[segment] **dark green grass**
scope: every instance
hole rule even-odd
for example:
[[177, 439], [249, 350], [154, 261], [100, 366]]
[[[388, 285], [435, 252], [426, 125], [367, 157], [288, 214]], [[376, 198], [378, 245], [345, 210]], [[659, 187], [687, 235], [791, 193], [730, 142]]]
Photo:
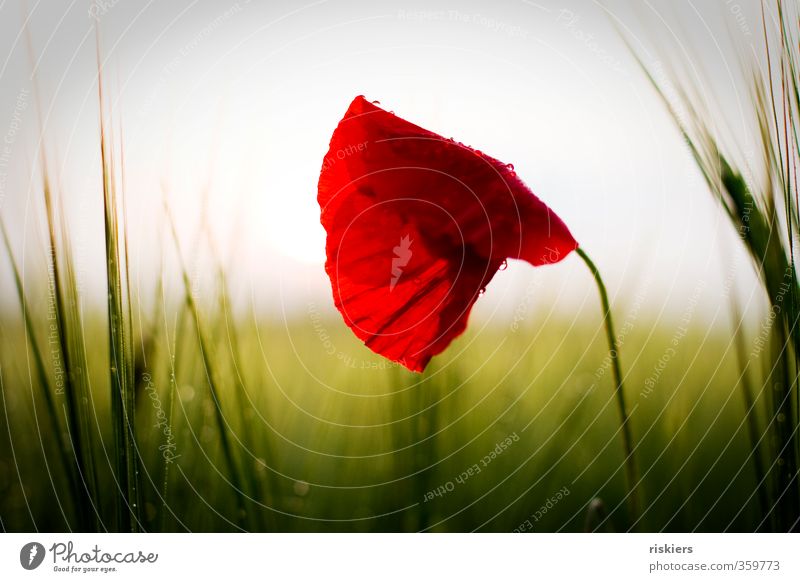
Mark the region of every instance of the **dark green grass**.
[[[763, 384], [768, 385], [765, 401], [764, 438], [757, 438], [759, 424], [752, 413], [749, 418], [752, 456], [755, 473], [762, 476], [758, 495], [766, 517], [763, 526], [785, 531], [800, 529], [800, 482], [797, 477], [800, 466], [800, 390], [797, 383], [800, 366], [800, 291], [796, 269], [795, 252], [800, 233], [798, 217], [798, 163], [800, 159], [800, 139], [797, 126], [800, 115], [800, 72], [798, 68], [798, 15], [796, 6], [778, 1], [761, 4], [763, 45], [759, 47], [760, 53], [741, 57], [740, 66], [749, 96], [739, 106], [756, 143], [756, 155], [749, 159], [742, 144], [730, 139], [741, 120], [726, 119], [715, 103], [715, 91], [697, 71], [703, 68], [702, 59], [682, 51], [683, 60], [665, 57], [670, 73], [667, 78], [658, 77], [639, 55], [646, 51], [641, 45], [632, 47], [643, 70], [673, 118], [713, 196], [717, 200], [750, 256], [775, 320], [769, 328], [773, 358]], [[742, 380], [738, 383], [748, 410], [755, 411], [758, 407], [747, 405], [751, 400], [748, 363], [739, 357]], [[658, 52], [666, 54], [666, 47], [662, 46]]]
[[[594, 326], [573, 326], [571, 320], [527, 321], [512, 335], [505, 326], [470, 332], [421, 377], [389, 365], [357, 343], [338, 319], [299, 317], [287, 327], [278, 323], [237, 321], [239, 360], [236, 370], [225, 334], [212, 334], [208, 350], [216, 354], [217, 393], [231, 452], [221, 445], [219, 410], [208, 392], [208, 380], [191, 320], [178, 304], [168, 307], [169, 341], [175, 341], [176, 387], [171, 422], [177, 458], [167, 465], [168, 488], [158, 487], [166, 465], [159, 448], [166, 441], [152, 396], [143, 395], [137, 404], [137, 443], [140, 453], [143, 488], [143, 530], [237, 531], [241, 526], [241, 497], [233, 486], [229, 457], [233, 456], [247, 486], [247, 527], [284, 531], [511, 531], [529, 522], [535, 531], [583, 531], [591, 502], [600, 497], [608, 516], [594, 519], [592, 529], [628, 530], [624, 457], [619, 446], [619, 425], [610, 372], [596, 378], [607, 352]], [[652, 326], [642, 318], [626, 338], [627, 388], [638, 447], [642, 512], [637, 528], [643, 531], [755, 531], [762, 521], [733, 346], [725, 332], [697, 328], [690, 332], [650, 393], [643, 396], [644, 382], [670, 342], [672, 330], [657, 330], [645, 344]], [[34, 377], [31, 389], [19, 317], [5, 317], [1, 336], [4, 407], [0, 440], [4, 469], [0, 486], [0, 515], [7, 530], [67, 529], [67, 522], [54, 507], [54, 495], [61, 497], [71, 527], [79, 510], [67, 487], [44, 480], [45, 460], [58, 455], [47, 426], [35, 426], [32, 412], [45, 406]], [[160, 329], [150, 370], [159, 401], [166, 412], [173, 394], [167, 338]], [[520, 438], [461, 484], [456, 479], [514, 433]], [[94, 386], [108, 385], [106, 361], [97, 357], [89, 367]], [[113, 491], [111, 467], [100, 465], [100, 491]], [[98, 393], [99, 426], [110, 427], [105, 399]], [[564, 486], [570, 492], [544, 513], [536, 514]], [[425, 503], [426, 494], [452, 481], [452, 490]], [[90, 332], [104, 330], [102, 317], [86, 323]], [[238, 409], [240, 382], [246, 386], [244, 409]], [[113, 511], [113, 503], [106, 498], [102, 512]], [[319, 330], [324, 329], [331, 344], [321, 342]], [[109, 429], [102, 437], [109, 445], [114, 439]]]
[[[680, 127], [710, 188], [741, 235], [765, 290], [764, 305], [782, 308], [761, 356], [749, 358], [751, 339], [738, 326], [731, 341], [729, 330], [695, 324], [675, 346], [675, 329], [640, 317], [625, 329], [622, 372], [609, 358], [598, 312], [528, 320], [516, 331], [500, 318], [484, 328], [476, 324], [422, 375], [415, 375], [376, 356], [359, 344], [336, 316], [315, 305], [286, 323], [246, 320], [232, 311], [222, 260], [204, 223], [188, 249], [181, 249], [169, 210], [164, 213], [174, 245], [165, 244], [153, 305], [130, 292], [124, 205], [124, 154], [111, 122], [99, 117], [107, 306], [81, 305], [62, 193], [53, 191], [42, 151], [42, 204], [48, 253], [45, 288], [22, 285], [9, 239], [3, 234], [17, 291], [17, 309], [5, 305], [0, 316], [0, 523], [5, 530], [266, 531], [732, 531], [785, 530], [797, 525], [797, 364], [800, 304], [792, 242], [797, 234], [796, 142], [797, 78], [793, 51], [782, 56], [781, 94], [791, 97], [781, 140], [773, 86], [754, 85], [754, 118], [764, 140], [765, 184], [747, 184], [706, 125], [703, 106], [692, 107], [690, 90], [682, 91], [692, 125]], [[184, 264], [206, 246], [217, 289], [197, 297]], [[676, 348], [664, 370], [656, 367], [670, 346]], [[132, 303], [148, 307], [133, 317]], [[613, 305], [618, 322], [626, 306]], [[169, 268], [170, 248], [179, 259]]]

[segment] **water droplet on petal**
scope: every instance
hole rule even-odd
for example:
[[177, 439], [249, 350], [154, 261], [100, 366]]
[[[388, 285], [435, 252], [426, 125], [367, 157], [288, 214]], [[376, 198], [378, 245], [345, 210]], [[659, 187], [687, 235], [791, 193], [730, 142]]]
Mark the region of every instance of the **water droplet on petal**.
[[500, 266], [499, 267], [498, 271], [503, 271], [507, 269], [508, 265], [507, 260], [504, 259]]

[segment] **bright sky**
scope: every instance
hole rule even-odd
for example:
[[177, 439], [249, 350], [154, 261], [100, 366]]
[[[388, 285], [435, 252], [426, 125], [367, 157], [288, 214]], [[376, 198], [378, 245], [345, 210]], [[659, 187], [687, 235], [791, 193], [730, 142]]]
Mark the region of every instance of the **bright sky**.
[[[718, 106], [733, 109], [744, 96], [725, 70], [736, 66], [730, 38], [745, 54], [760, 35], [760, 14], [736, 3], [608, 2], [606, 11], [593, 1], [413, 2], [321, 1], [305, 3], [271, 2], [97, 0], [71, 3], [30, 2], [33, 60], [26, 49], [21, 1], [0, 3], [0, 106], [0, 140], [17, 125], [6, 169], [0, 165], [0, 211], [32, 271], [43, 251], [38, 239], [38, 189], [29, 190], [31, 165], [39, 135], [29, 72], [35, 66], [40, 83], [50, 164], [59, 179], [77, 244], [79, 273], [90, 290], [102, 290], [102, 229], [94, 25], [99, 23], [107, 90], [123, 128], [132, 266], [140, 287], [151, 288], [169, 237], [163, 237], [162, 194], [165, 188], [188, 256], [207, 185], [209, 219], [240, 295], [271, 311], [302, 309], [310, 301], [329, 307], [330, 290], [323, 270], [324, 232], [317, 221], [316, 182], [331, 133], [354, 95], [362, 94], [415, 123], [478, 148], [506, 162], [563, 218], [607, 276], [612, 294], [629, 302], [642, 290], [653, 309], [683, 310], [694, 295], [715, 310], [731, 264], [746, 300], [752, 290], [752, 272], [725, 218], [711, 199], [673, 125], [610, 22], [614, 20], [649, 43], [673, 30], [711, 60], [709, 79], [728, 100]], [[595, 295], [591, 280], [576, 259], [538, 271], [519, 263], [499, 274], [479, 305], [482, 313], [514, 309], [536, 283], [536, 296], [566, 309]], [[198, 246], [193, 273], [207, 273], [207, 249]], [[646, 53], [647, 64], [657, 67], [658, 54]]]

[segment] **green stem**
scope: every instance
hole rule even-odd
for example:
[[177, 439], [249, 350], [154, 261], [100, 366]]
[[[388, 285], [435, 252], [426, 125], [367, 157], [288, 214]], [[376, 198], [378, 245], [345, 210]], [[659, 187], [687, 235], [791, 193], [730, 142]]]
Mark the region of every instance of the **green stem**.
[[581, 248], [577, 248], [576, 252], [586, 264], [592, 273], [597, 284], [604, 314], [604, 320], [615, 384], [615, 394], [620, 416], [624, 448], [626, 473], [628, 492], [627, 499], [631, 523], [635, 524], [639, 519], [640, 507], [637, 489], [638, 473], [634, 452], [633, 440], [630, 419], [625, 399], [619, 356], [619, 351], [616, 337], [613, 326], [613, 321], [606, 289], [598, 269], [590, 258]]

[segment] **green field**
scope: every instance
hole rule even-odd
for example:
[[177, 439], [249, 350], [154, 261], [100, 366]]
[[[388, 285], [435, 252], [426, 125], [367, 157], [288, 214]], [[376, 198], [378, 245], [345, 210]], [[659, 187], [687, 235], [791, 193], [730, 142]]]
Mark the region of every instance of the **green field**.
[[[104, 55], [98, 32], [96, 70], [86, 79], [97, 96], [98, 125], [84, 131], [100, 165], [69, 168], [96, 180], [87, 188], [65, 186], [60, 134], [46, 123], [34, 69], [26, 74], [39, 131], [36, 148], [20, 152], [18, 180], [1, 182], [16, 202], [0, 216], [0, 274], [8, 290], [0, 309], [0, 531], [223, 531], [334, 532], [797, 531], [800, 526], [800, 288], [795, 257], [800, 248], [800, 14], [779, 0], [762, 20], [757, 42], [731, 56], [741, 90], [733, 116], [681, 40], [636, 35], [620, 21], [611, 23], [641, 70], [636, 72], [675, 123], [667, 140], [680, 137], [697, 179], [719, 213], [701, 227], [726, 256], [704, 269], [719, 272], [732, 262], [749, 264], [752, 293], [744, 306], [736, 303], [746, 294], [733, 270], [718, 295], [711, 324], [694, 296], [682, 316], [668, 313], [624, 284], [612, 290], [613, 332], [602, 281], [599, 299], [589, 273], [579, 283], [590, 298], [574, 313], [563, 286], [499, 309], [488, 321], [478, 311], [466, 331], [419, 376], [370, 352], [348, 330], [327, 294], [318, 303], [256, 306], [257, 284], [247, 304], [236, 300], [233, 262], [250, 250], [233, 218], [213, 208], [211, 191], [224, 196], [246, 185], [213, 182], [210, 162], [151, 168], [161, 188], [135, 190], [126, 178], [126, 144], [119, 95], [105, 86]], [[681, 224], [670, 237], [650, 239], [649, 232], [673, 228], [655, 211], [640, 219], [642, 238], [623, 240], [672, 259], [699, 267]], [[588, 251], [632, 269], [631, 281], [662, 264], [643, 265], [616, 256], [628, 224]], [[238, 202], [236, 212], [257, 216], [257, 229], [293, 228], [276, 196], [270, 209]], [[145, 201], [151, 240], [129, 240], [127, 199]], [[246, 184], [248, 163], [260, 168], [269, 151], [247, 151], [218, 139]], [[674, 177], [680, 168], [663, 165], [664, 184], [634, 182], [642, 198], [686, 186]], [[605, 190], [587, 180], [580, 210], [601, 223]], [[102, 256], [87, 270], [80, 245], [96, 245]], [[568, 148], [562, 155], [576, 175], [596, 160], [573, 159]], [[156, 247], [140, 263], [129, 259], [129, 243], [139, 256], [145, 242]], [[280, 180], [254, 189], [253, 201], [270, 189], [285, 195]], [[192, 135], [211, 132], [205, 118], [192, 118]], [[626, 178], [629, 169], [602, 165], [609, 177]], [[290, 146], [267, 134], [262, 143], [294, 153]], [[431, 112], [451, 97], [424, 95]], [[28, 90], [18, 92], [17, 117], [27, 106]], [[178, 203], [185, 189], [198, 219]], [[198, 188], [181, 171], [208, 175]], [[316, 214], [313, 186], [301, 192]], [[509, 216], [499, 211], [491, 226], [508, 224]], [[696, 209], [677, 205], [680, 221]], [[593, 269], [581, 245], [568, 261], [580, 256]], [[220, 241], [215, 219], [231, 237]], [[677, 286], [666, 290], [672, 301], [681, 294]], [[167, 127], [162, 135], [146, 137], [171, 142]]]
[[[568, 531], [629, 529], [619, 424], [600, 322], [576, 326], [573, 320], [529, 316], [514, 327], [476, 324], [422, 375], [415, 375], [371, 353], [354, 339], [339, 318], [316, 305], [290, 323], [237, 321], [233, 344], [220, 314], [209, 313], [211, 342], [221, 406], [245, 498], [240, 505], [221, 446], [214, 405], [192, 323], [179, 306], [165, 318], [171, 325], [169, 341], [162, 325], [146, 340], [147, 364], [136, 358], [136, 443], [141, 459], [141, 528], [150, 531], [223, 531], [243, 529], [290, 531]], [[728, 332], [693, 325], [663, 366], [658, 363], [672, 344], [676, 330], [655, 328], [643, 313], [620, 311], [623, 364], [639, 464], [643, 513], [635, 528], [642, 531], [752, 531], [763, 528], [735, 354]], [[0, 512], [5, 530], [63, 530], [78, 524], [41, 399], [42, 387], [31, 381], [25, 335], [18, 315], [9, 315], [2, 326], [3, 424], [0, 434]], [[107, 347], [105, 341], [89, 346], [91, 432], [95, 435], [99, 528], [114, 529], [113, 437], [110, 433]], [[104, 337], [107, 331], [101, 317], [86, 324], [86, 337]], [[175, 383], [171, 382], [170, 353], [174, 358]]]

